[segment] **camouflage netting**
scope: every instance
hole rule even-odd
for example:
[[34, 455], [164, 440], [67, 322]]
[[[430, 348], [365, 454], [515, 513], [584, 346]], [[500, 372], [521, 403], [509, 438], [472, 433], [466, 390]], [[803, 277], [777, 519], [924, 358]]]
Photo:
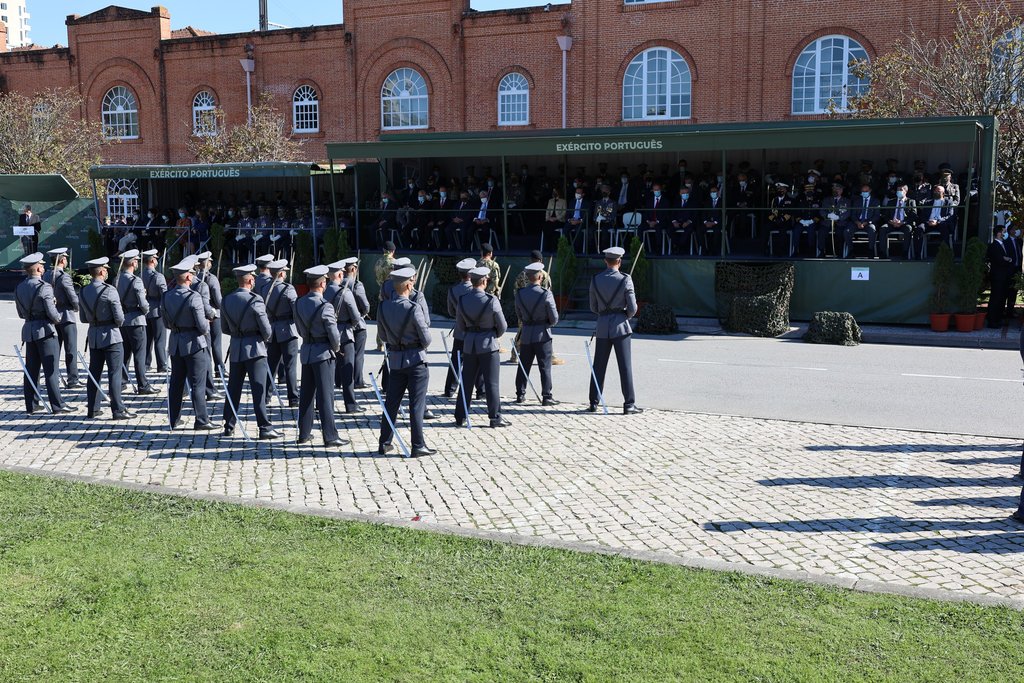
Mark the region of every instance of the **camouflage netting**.
[[644, 334], [660, 334], [665, 335], [677, 333], [678, 327], [675, 313], [671, 307], [657, 304], [646, 304], [641, 307], [638, 318], [637, 332]]
[[716, 306], [720, 322], [726, 330], [766, 337], [776, 337], [788, 331], [790, 302], [795, 280], [795, 268], [793, 264], [761, 264], [721, 262], [716, 264], [715, 275]]
[[862, 337], [860, 328], [854, 317], [849, 312], [827, 312], [818, 312], [813, 315], [807, 332], [804, 336], [804, 340], [813, 343], [851, 346], [858, 345], [861, 341]]

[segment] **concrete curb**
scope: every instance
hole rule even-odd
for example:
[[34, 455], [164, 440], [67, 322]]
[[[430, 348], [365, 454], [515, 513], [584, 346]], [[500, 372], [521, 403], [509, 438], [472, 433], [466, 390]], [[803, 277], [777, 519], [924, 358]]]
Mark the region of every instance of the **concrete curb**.
[[148, 485], [83, 475], [77, 475], [19, 466], [2, 466], [3, 471], [73, 482], [110, 486], [137, 492], [161, 494], [208, 502], [247, 506], [339, 520], [369, 523], [528, 547], [540, 547], [617, 557], [702, 570], [728, 572], [808, 583], [863, 592], [939, 601], [969, 603], [987, 607], [1002, 607], [1024, 611], [1024, 598], [1013, 598], [939, 589], [932, 589], [874, 581], [850, 579], [805, 571], [762, 567], [694, 556], [606, 547], [593, 544], [462, 527], [448, 524], [416, 522], [409, 520], [319, 508], [255, 499], [249, 499], [156, 485]]

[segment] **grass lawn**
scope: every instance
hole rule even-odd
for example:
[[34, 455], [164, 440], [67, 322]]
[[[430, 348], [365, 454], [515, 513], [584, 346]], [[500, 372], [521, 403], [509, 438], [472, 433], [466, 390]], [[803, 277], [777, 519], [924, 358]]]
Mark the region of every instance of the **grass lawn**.
[[709, 572], [554, 550], [516, 547], [367, 524], [351, 523], [0, 473], [0, 680], [82, 680], [587, 681], [985, 681], [1024, 681], [1024, 614], [1015, 611], [862, 594], [796, 583]]

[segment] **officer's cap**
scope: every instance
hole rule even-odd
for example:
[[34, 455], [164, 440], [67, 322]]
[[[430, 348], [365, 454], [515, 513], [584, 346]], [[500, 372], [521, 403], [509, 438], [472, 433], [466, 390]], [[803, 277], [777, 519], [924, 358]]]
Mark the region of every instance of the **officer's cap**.
[[410, 267], [404, 267], [393, 271], [390, 273], [390, 277], [393, 283], [397, 285], [412, 279], [416, 275], [416, 270]]
[[329, 272], [329, 267], [324, 265], [317, 265], [310, 268], [305, 269], [304, 273], [307, 278], [313, 279], [327, 276]]
[[469, 271], [470, 278], [474, 281], [478, 281], [490, 275], [490, 269], [486, 267], [476, 267]]
[[783, 182], [776, 182], [774, 187], [781, 188], [787, 188], [790, 186], [789, 185]]
[[177, 275], [182, 275], [193, 271], [194, 263], [189, 257], [176, 264], [170, 268]]
[[350, 257], [341, 261], [341, 263], [346, 267], [348, 267], [359, 264], [359, 257]]
[[456, 268], [462, 273], [468, 273], [476, 267], [477, 261], [471, 258], [467, 258], [460, 261], [456, 264]]
[[403, 268], [412, 264], [411, 259], [406, 257], [402, 257], [394, 261], [392, 265], [392, 269], [395, 270]]
[[625, 250], [620, 247], [612, 247], [603, 251], [604, 257], [609, 260], [618, 259], [622, 258], [625, 254]]
[[60, 248], [51, 249], [46, 254], [51, 257], [55, 257], [67, 254], [68, 250], [65, 246]]
[[263, 267], [267, 267], [269, 263], [275, 260], [273, 254], [266, 254], [256, 258], [255, 263], [259, 266]]
[[822, 173], [818, 170], [813, 168], [808, 170], [808, 173], [816, 175], [820, 177]]
[[543, 255], [540, 250], [533, 250], [530, 255], [533, 260], [538, 261], [543, 261]]
[[389, 240], [384, 243], [384, 250], [388, 252], [392, 252], [396, 251], [396, 246], [394, 242]]
[[142, 251], [141, 254], [144, 257], [158, 256], [158, 250], [156, 249], [150, 249], [148, 250]]
[[484, 243], [482, 244], [481, 245], [481, 252], [484, 253], [489, 253], [493, 252], [493, 248], [491, 244], [489, 243]]
[[197, 254], [196, 257], [199, 261], [210, 260], [212, 257], [212, 253], [209, 251], [204, 251], [204, 252]]
[[93, 259], [85, 262], [85, 266], [91, 268], [102, 267], [106, 267], [109, 262], [109, 257], [101, 257], [99, 258]]
[[543, 263], [532, 263], [524, 266], [524, 271], [528, 274], [532, 275], [538, 273], [543, 270]]
[[140, 253], [138, 249], [130, 249], [130, 250], [123, 252], [120, 257], [122, 261], [127, 261], [136, 259], [139, 257]]
[[335, 262], [331, 263], [326, 266], [331, 274], [332, 273], [338, 272], [344, 269], [345, 265], [345, 260], [340, 260]]
[[43, 254], [39, 252], [37, 252], [24, 257], [19, 261], [25, 266], [30, 266], [42, 262], [45, 258]]
[[243, 265], [233, 268], [233, 272], [235, 276], [240, 277], [254, 273], [257, 269], [256, 264], [246, 264], [248, 265]]
[[278, 272], [289, 269], [288, 263], [287, 259], [281, 259], [270, 262], [267, 266], [270, 270], [274, 272]]

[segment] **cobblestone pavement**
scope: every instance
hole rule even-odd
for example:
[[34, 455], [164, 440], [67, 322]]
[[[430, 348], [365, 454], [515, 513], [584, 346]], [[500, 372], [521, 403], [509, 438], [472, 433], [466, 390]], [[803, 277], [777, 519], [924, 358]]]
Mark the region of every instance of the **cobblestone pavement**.
[[[431, 395], [430, 404], [442, 418], [428, 423], [427, 439], [440, 454], [418, 460], [375, 456], [379, 415], [372, 394], [366, 394], [366, 416], [339, 416], [339, 424], [352, 446], [330, 452], [322, 446], [298, 447], [289, 442], [247, 443], [241, 439], [167, 428], [163, 397], [126, 397], [141, 416], [129, 422], [24, 414], [17, 361], [3, 357], [0, 362], [0, 466], [147, 485], [382, 517], [383, 521], [420, 519], [418, 524], [455, 526], [628, 551], [652, 551], [663, 557], [732, 562], [742, 566], [807, 572], [809, 578], [843, 584], [881, 582], [898, 590], [911, 586], [1014, 600], [1024, 599], [1024, 530], [1005, 519], [1016, 503], [1021, 483], [1015, 479], [1021, 442], [980, 437], [837, 426], [677, 412], [649, 411], [639, 416], [586, 414], [577, 406], [505, 405], [511, 429], [457, 428], [451, 422], [452, 402]], [[477, 425], [486, 423], [477, 406]], [[294, 421], [286, 432], [294, 441]]]

